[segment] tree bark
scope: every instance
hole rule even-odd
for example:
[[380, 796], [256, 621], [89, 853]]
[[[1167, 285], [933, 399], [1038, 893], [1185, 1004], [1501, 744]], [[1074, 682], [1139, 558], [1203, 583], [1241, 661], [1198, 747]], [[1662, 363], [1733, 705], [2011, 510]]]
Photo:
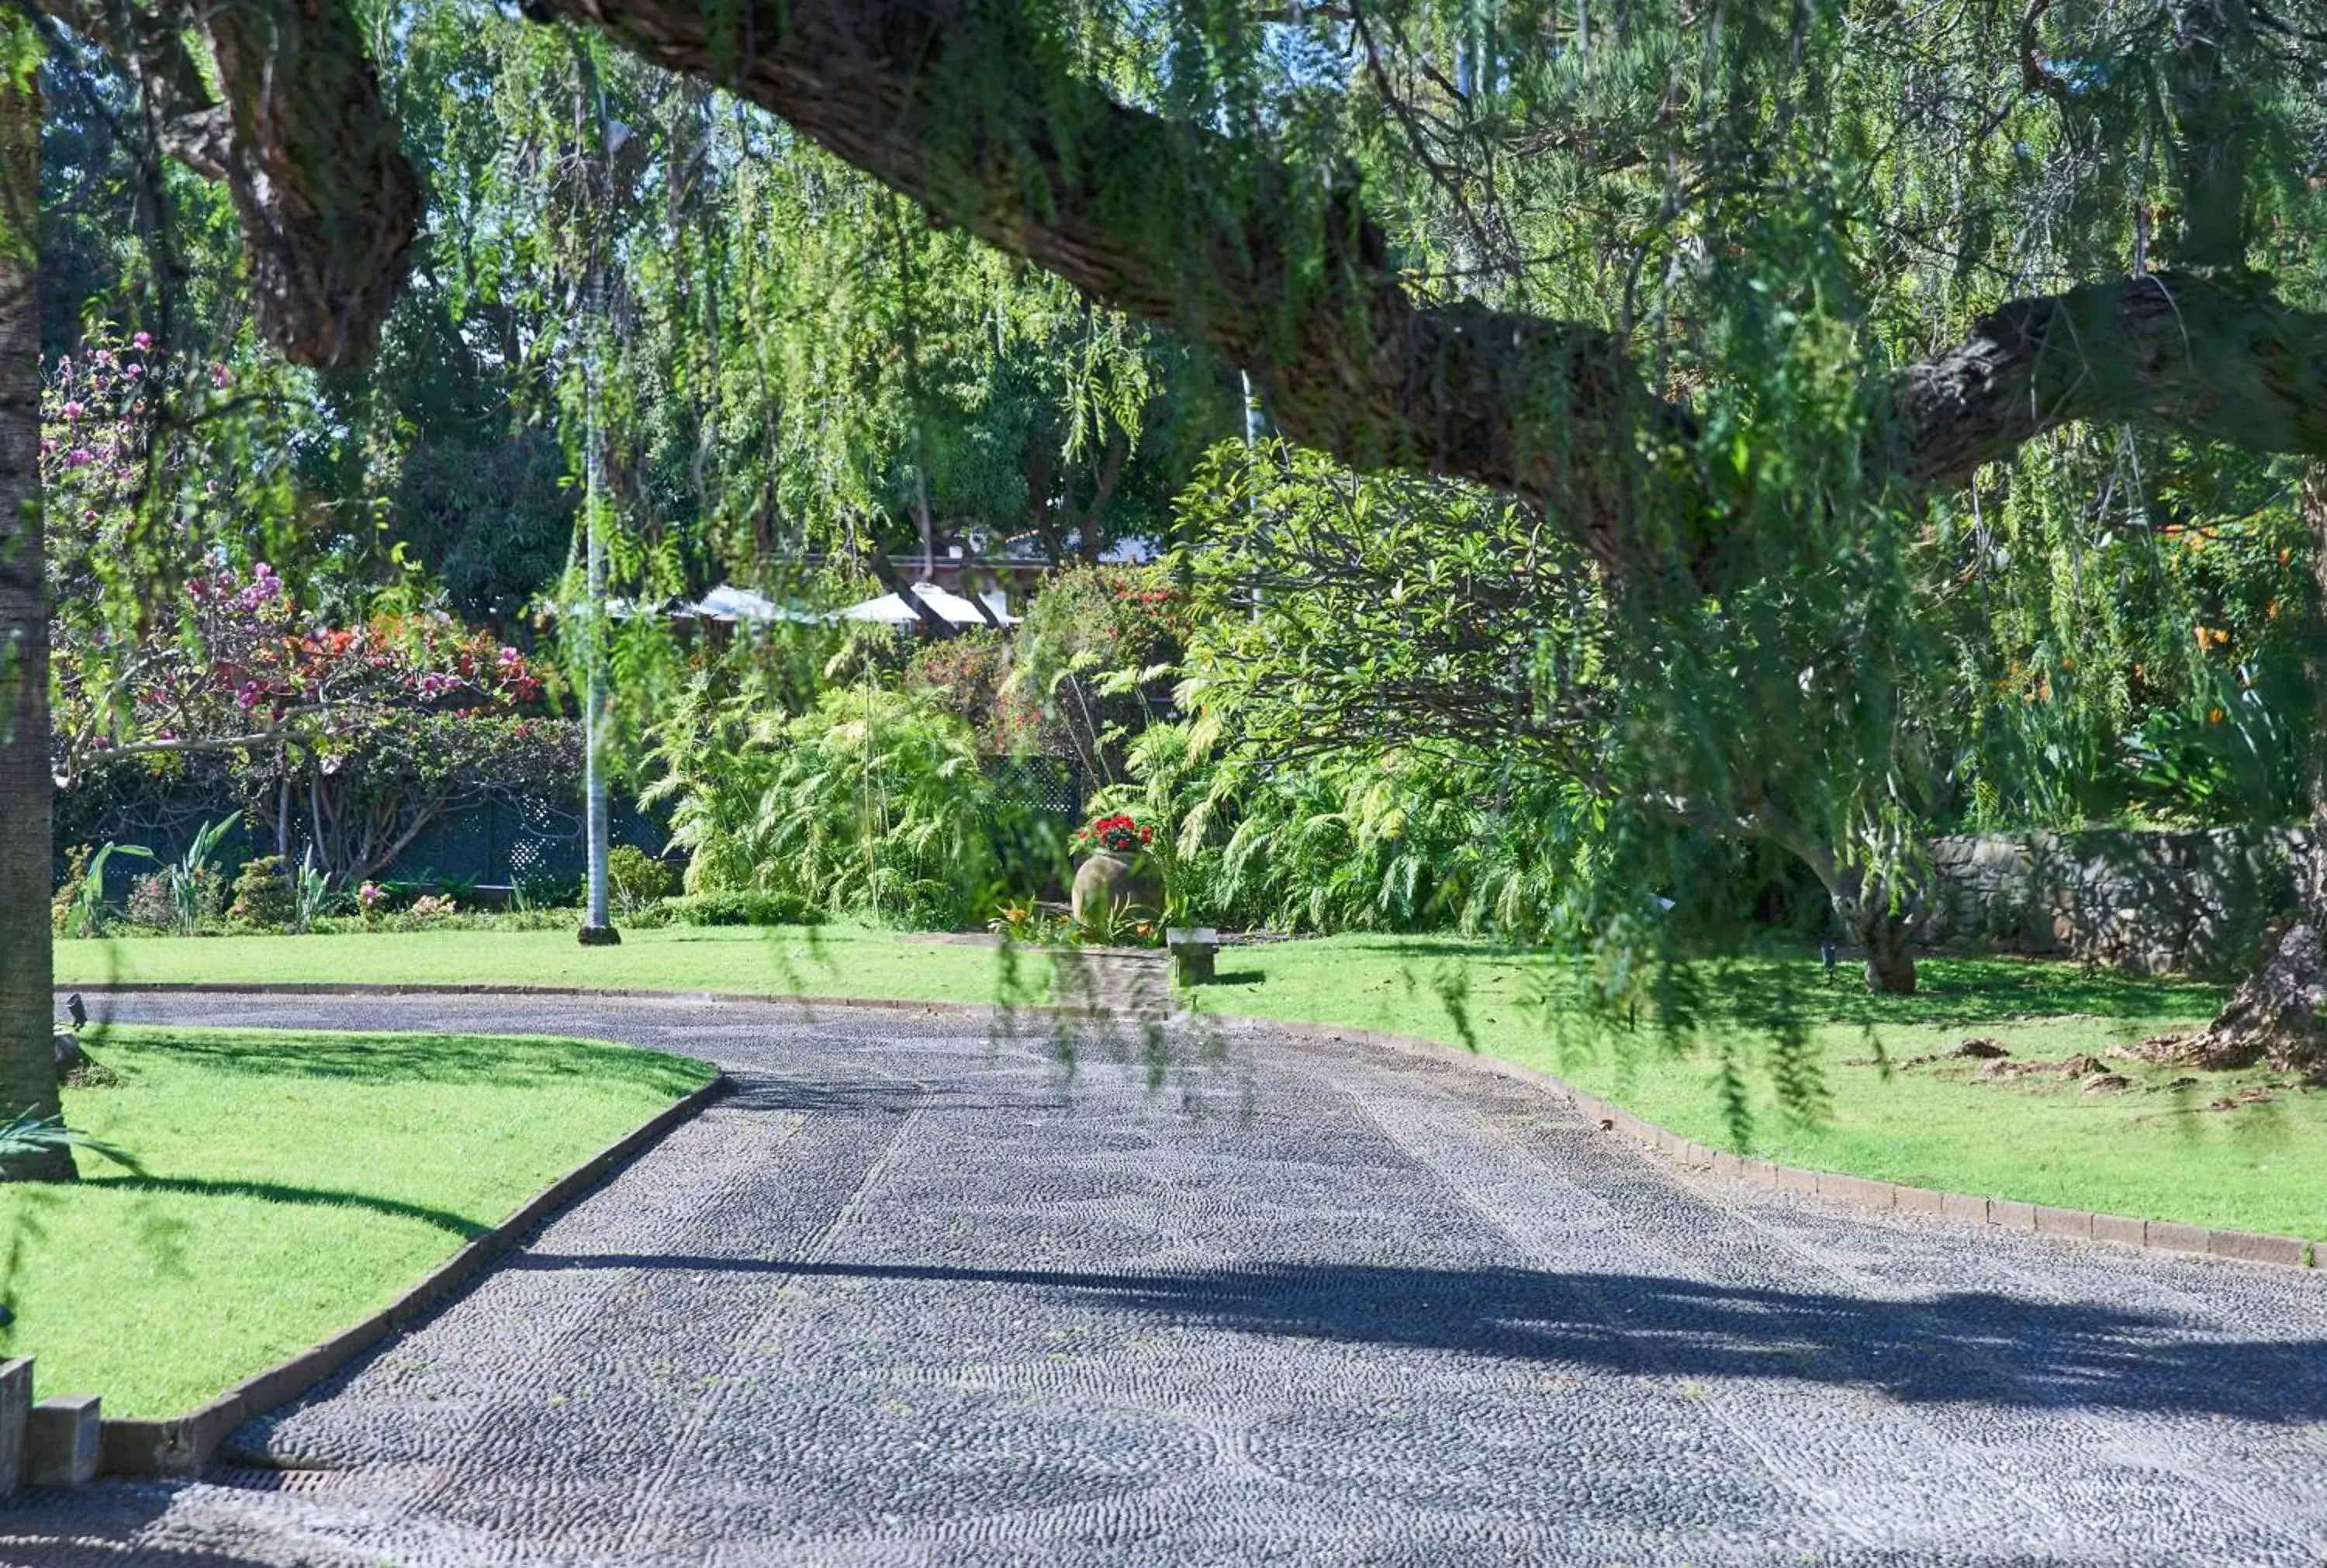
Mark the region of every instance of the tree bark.
[[1918, 898], [1906, 899], [1893, 910], [1891, 888], [1862, 866], [1846, 864], [1829, 845], [1809, 835], [1763, 787], [1752, 789], [1754, 807], [1748, 820], [1752, 830], [1797, 857], [1817, 876], [1828, 896], [1830, 907], [1864, 954], [1864, 976], [1868, 992], [1879, 994], [1913, 994], [1919, 984], [1911, 941]]
[[[39, 448], [38, 190], [42, 109], [36, 70], [40, 51], [28, 20], [10, 11], [0, 14], [0, 1118], [60, 1114], [60, 1073], [52, 1028], [51, 830], [54, 785], [50, 752], [48, 611]], [[70, 1150], [56, 1149], [0, 1163], [0, 1179], [70, 1180], [76, 1173]]]
[[[304, 364], [331, 366], [358, 363], [373, 354], [381, 323], [403, 287], [422, 211], [421, 186], [403, 154], [355, 13], [344, 0], [167, 0], [160, 5], [116, 5], [109, 0], [40, 0], [41, 8], [103, 47], [151, 93], [166, 150], [194, 171], [225, 183], [238, 214], [259, 326], [285, 356]], [[207, 47], [208, 61], [196, 59], [195, 41]]]
[[1883, 899], [1858, 904], [1848, 913], [1852, 929], [1864, 953], [1864, 975], [1867, 991], [1878, 994], [1912, 995], [1918, 990], [1919, 977], [1911, 941], [1911, 917], [1892, 911]]

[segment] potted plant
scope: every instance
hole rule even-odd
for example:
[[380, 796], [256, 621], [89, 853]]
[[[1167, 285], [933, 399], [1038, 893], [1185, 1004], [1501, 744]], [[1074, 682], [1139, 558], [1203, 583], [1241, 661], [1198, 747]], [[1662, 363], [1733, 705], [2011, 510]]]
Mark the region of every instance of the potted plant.
[[1075, 833], [1071, 847], [1081, 858], [1070, 888], [1070, 911], [1078, 924], [1117, 919], [1131, 910], [1154, 910], [1161, 903], [1161, 888], [1148, 855], [1154, 835], [1153, 827], [1138, 823], [1128, 813], [1117, 813], [1098, 818]]

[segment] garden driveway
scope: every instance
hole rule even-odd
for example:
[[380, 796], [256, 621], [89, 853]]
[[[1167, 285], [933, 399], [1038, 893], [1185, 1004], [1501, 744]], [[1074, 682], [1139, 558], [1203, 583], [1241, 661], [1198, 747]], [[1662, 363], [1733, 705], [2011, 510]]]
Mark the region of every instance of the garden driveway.
[[221, 1023], [583, 1033], [685, 1050], [722, 1062], [737, 1092], [679, 1129], [425, 1324], [235, 1439], [224, 1471], [200, 1485], [106, 1484], [0, 1510], [0, 1562], [33, 1564], [653, 1564], [2318, 1563], [2327, 1553], [2327, 1276], [1849, 1210], [1671, 1168], [1533, 1089], [1444, 1061], [1238, 1030], [1162, 1074], [1086, 1039], [1070, 1078], [1047, 1039], [998, 1040], [964, 1019], [678, 1000], [124, 998], [120, 1016]]

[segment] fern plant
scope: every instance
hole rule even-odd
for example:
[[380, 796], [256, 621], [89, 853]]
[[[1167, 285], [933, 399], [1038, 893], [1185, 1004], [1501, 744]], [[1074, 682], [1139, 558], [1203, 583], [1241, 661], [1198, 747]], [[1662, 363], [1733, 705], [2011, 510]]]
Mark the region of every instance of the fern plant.
[[986, 895], [993, 863], [989, 818], [992, 794], [968, 727], [926, 694], [864, 686], [827, 692], [811, 711], [795, 717], [756, 712], [751, 699], [699, 700], [668, 723], [654, 753], [665, 771], [643, 798], [671, 803], [672, 843], [690, 854], [686, 883], [689, 894], [743, 890], [799, 894], [819, 908], [925, 926], [958, 925], [973, 914]]

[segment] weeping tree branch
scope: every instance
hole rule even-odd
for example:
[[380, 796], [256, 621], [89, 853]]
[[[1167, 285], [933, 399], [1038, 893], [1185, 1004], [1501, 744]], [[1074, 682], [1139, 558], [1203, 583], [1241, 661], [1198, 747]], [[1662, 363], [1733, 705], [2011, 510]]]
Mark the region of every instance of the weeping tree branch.
[[[1533, 499], [1604, 562], [1621, 566], [1643, 544], [1641, 453], [1695, 430], [1690, 412], [1651, 391], [1620, 336], [1593, 324], [1416, 300], [1404, 286], [1383, 230], [1364, 211], [1355, 180], [1300, 173], [1252, 145], [1119, 104], [1080, 77], [1047, 8], [1023, 0], [756, 0], [729, 8], [691, 0], [526, 0], [529, 16], [592, 25], [652, 63], [730, 89], [930, 211], [1057, 274], [1092, 297], [1182, 333], [1258, 376], [1285, 434], [1360, 467], [1408, 469], [1473, 481]], [[2201, 270], [2100, 282], [2002, 306], [1963, 342], [1868, 389], [1889, 416], [1871, 461], [1911, 488], [1950, 488], [2045, 430], [2081, 420], [2127, 421], [2255, 450], [2327, 455], [2327, 318], [2277, 303], [2263, 282], [2196, 256]], [[216, 55], [226, 98], [210, 105], [175, 54], [182, 35], [137, 24], [108, 28], [99, 0], [42, 0], [164, 85], [193, 166], [225, 173], [245, 218], [271, 335], [297, 358], [329, 363], [367, 352], [401, 277], [419, 202], [343, 0], [180, 0], [177, 11]]]
[[[719, 81], [948, 221], [1049, 268], [1098, 299], [1199, 339], [1228, 361], [1254, 368], [1286, 434], [1360, 467], [1402, 467], [1475, 481], [1540, 501], [1603, 559], [1622, 560], [1635, 543], [1629, 480], [1644, 436], [1688, 434], [1690, 415], [1649, 391], [1620, 338], [1598, 327], [1456, 304], [1421, 305], [1403, 287], [1382, 230], [1364, 213], [1353, 182], [1315, 183], [1248, 146], [1117, 104], [1074, 75], [1062, 46], [1021, 0], [802, 0], [750, 8], [715, 27], [697, 0], [529, 0], [533, 14], [584, 22], [665, 68]], [[2045, 430], [2080, 420], [2129, 421], [2262, 451], [2327, 454], [2327, 317], [2282, 305], [2259, 283], [2220, 270], [2097, 283], [2002, 306], [1964, 342], [1869, 389], [1892, 415], [1876, 462], [1912, 487], [1951, 487]]]

